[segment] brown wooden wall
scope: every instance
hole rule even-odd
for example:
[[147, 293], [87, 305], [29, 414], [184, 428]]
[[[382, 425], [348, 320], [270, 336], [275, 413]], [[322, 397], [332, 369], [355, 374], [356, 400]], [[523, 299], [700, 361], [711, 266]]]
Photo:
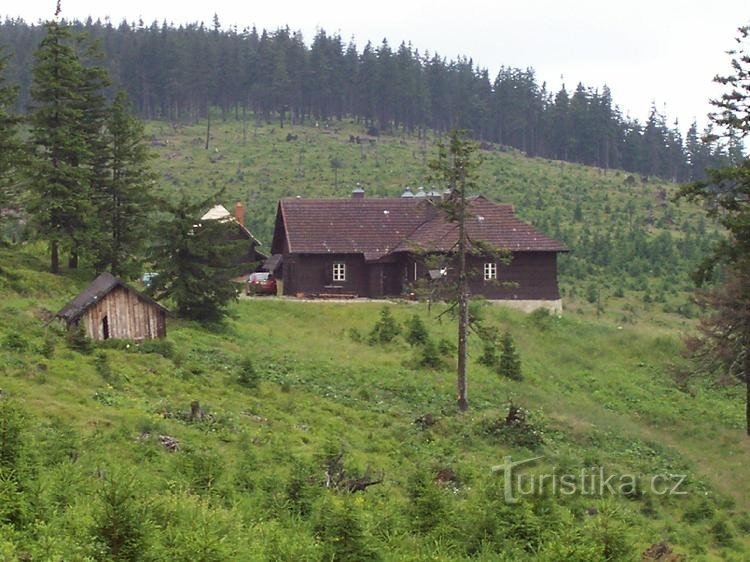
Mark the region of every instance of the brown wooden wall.
[[[555, 252], [515, 252], [510, 264], [501, 265], [496, 258], [468, 257], [467, 264], [469, 271], [469, 286], [472, 294], [490, 299], [507, 300], [556, 300], [560, 298], [557, 280], [557, 260]], [[405, 276], [408, 285], [414, 281], [414, 264], [417, 263], [417, 277], [426, 278], [428, 273], [420, 257], [415, 260], [411, 255], [404, 258]], [[498, 281], [484, 281], [484, 262], [498, 262]], [[455, 280], [455, 267], [450, 266], [448, 276]]]
[[[284, 294], [289, 295], [303, 294], [310, 296], [321, 294], [352, 294], [360, 296], [370, 296], [370, 277], [362, 254], [285, 254], [283, 260], [283, 272]], [[333, 263], [346, 263], [346, 280], [342, 282], [333, 282]]]
[[[560, 298], [557, 280], [557, 254], [553, 252], [515, 252], [511, 261], [508, 265], [498, 265], [498, 282], [483, 281], [483, 264], [494, 259], [470, 258], [469, 265], [471, 269], [470, 288], [472, 294], [481, 295], [491, 299], [532, 300], [556, 300]], [[514, 286], [504, 286], [504, 282], [511, 282]]]
[[118, 286], [105, 296], [98, 302], [87, 309], [82, 317], [86, 333], [91, 339], [98, 340], [104, 339], [103, 328], [103, 318], [107, 317], [109, 329], [109, 338], [138, 340], [162, 338], [166, 336], [166, 313], [159, 307], [144, 299], [134, 292]]
[[[403, 255], [393, 263], [366, 263], [362, 255], [312, 255], [286, 254], [283, 259], [284, 294], [289, 295], [305, 294], [311, 296], [322, 293], [331, 294], [342, 293], [374, 298], [401, 294], [404, 288], [414, 281], [414, 265], [416, 260], [418, 278], [425, 278], [428, 273], [420, 258]], [[498, 281], [483, 281], [483, 266], [486, 261], [497, 261], [493, 258], [470, 257], [468, 263], [470, 270], [470, 289], [473, 294], [492, 299], [529, 300], [556, 300], [560, 298], [557, 280], [557, 257], [555, 252], [523, 252], [514, 254], [509, 265], [498, 265]], [[332, 267], [335, 262], [347, 263], [347, 281], [333, 283], [332, 278]]]

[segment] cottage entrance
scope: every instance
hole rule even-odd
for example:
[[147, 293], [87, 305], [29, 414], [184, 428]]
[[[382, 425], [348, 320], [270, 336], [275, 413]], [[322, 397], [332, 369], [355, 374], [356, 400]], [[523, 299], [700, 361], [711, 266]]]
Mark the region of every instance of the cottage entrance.
[[107, 315], [104, 315], [101, 321], [102, 329], [102, 336], [103, 340], [108, 340], [110, 337], [109, 324]]
[[396, 263], [392, 264], [383, 264], [383, 291], [384, 295], [397, 295], [401, 294], [402, 288], [402, 271], [401, 264]]

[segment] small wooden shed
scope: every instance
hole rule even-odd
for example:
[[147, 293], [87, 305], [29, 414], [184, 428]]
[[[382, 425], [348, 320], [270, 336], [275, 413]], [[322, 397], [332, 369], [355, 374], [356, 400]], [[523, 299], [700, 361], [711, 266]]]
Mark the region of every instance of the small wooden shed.
[[64, 321], [68, 328], [78, 326], [82, 321], [85, 334], [93, 340], [122, 339], [137, 340], [156, 339], [166, 337], [166, 319], [167, 309], [152, 299], [137, 291], [113, 275], [105, 272], [100, 275], [83, 291], [61, 309], [56, 316]]

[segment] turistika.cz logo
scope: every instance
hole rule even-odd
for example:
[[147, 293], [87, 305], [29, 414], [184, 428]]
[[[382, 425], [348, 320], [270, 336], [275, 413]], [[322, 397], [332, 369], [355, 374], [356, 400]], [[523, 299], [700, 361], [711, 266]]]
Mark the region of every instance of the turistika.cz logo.
[[513, 461], [511, 456], [505, 456], [502, 464], [491, 467], [492, 472], [502, 472], [504, 480], [504, 498], [507, 503], [517, 503], [520, 496], [539, 495], [547, 493], [554, 495], [572, 495], [595, 496], [618, 495], [632, 496], [640, 490], [647, 491], [660, 496], [676, 496], [687, 495], [685, 488], [686, 474], [660, 474], [645, 478], [640, 478], [632, 474], [607, 474], [604, 467], [592, 467], [582, 468], [576, 473], [558, 473], [555, 466], [550, 472], [534, 474], [520, 474], [520, 467], [531, 464], [543, 458], [542, 456]]

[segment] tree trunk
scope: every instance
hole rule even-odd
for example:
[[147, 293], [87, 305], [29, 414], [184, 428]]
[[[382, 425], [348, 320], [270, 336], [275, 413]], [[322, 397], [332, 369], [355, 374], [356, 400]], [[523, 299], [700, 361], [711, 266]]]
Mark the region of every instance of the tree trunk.
[[69, 254], [68, 263], [68, 268], [71, 269], [77, 269], [79, 260], [77, 250], [71, 250], [71, 253]]
[[458, 309], [459, 314], [458, 323], [458, 358], [457, 381], [457, 398], [459, 410], [464, 411], [468, 410], [466, 366], [467, 362], [467, 340], [469, 319], [468, 314], [468, 298], [466, 264], [465, 202], [465, 185], [459, 185], [460, 195], [458, 222], [459, 233], [458, 248]]
[[746, 388], [746, 433], [750, 438], [750, 343], [750, 341], [745, 347], [744, 368], [743, 366]]
[[210, 106], [207, 111], [207, 127], [206, 134], [205, 149], [207, 150], [209, 149], [210, 133], [211, 123], [211, 119]]
[[50, 243], [50, 256], [51, 260], [50, 271], [53, 274], [60, 274], [59, 261], [59, 242], [56, 240], [52, 240]]

